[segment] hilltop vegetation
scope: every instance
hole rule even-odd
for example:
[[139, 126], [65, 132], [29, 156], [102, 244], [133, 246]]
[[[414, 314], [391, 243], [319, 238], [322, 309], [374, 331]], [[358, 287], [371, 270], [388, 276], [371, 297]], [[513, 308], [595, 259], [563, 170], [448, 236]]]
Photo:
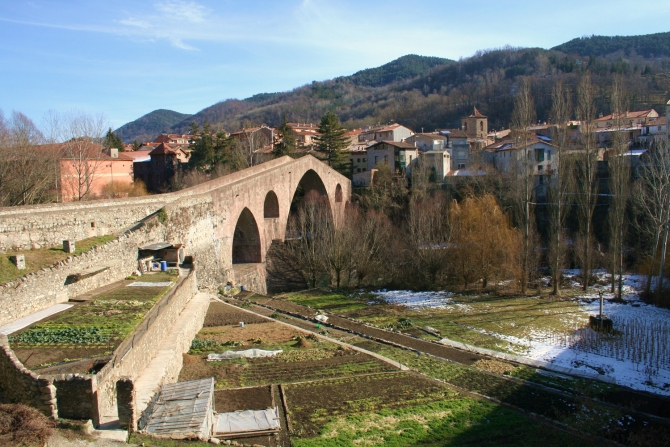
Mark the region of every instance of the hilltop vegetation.
[[627, 57], [636, 54], [646, 58], [651, 58], [666, 57], [670, 56], [670, 32], [636, 36], [596, 36], [577, 38], [551, 49], [570, 54], [577, 54], [581, 56], [603, 56], [622, 51]]
[[157, 137], [160, 133], [169, 131], [172, 126], [181, 121], [187, 119], [190, 115], [164, 109], [158, 109], [122, 126], [115, 130], [115, 134], [119, 136], [124, 142], [129, 143], [135, 140], [142, 141], [151, 141]]
[[[318, 122], [327, 111], [335, 112], [345, 126], [351, 128], [396, 121], [416, 130], [459, 126], [461, 117], [476, 106], [489, 117], [490, 129], [509, 127], [513, 99], [521, 77], [530, 77], [536, 100], [538, 120], [549, 121], [550, 89], [559, 79], [575, 91], [579, 76], [586, 71], [590, 72], [598, 89], [596, 104], [599, 112], [609, 113], [609, 88], [614, 74], [621, 74], [631, 97], [631, 108], [663, 108], [670, 86], [670, 32], [646, 36], [612, 37], [597, 36], [573, 40], [551, 50], [536, 48], [503, 48], [478, 52], [472, 57], [456, 61], [434, 57], [407, 55], [380, 67], [363, 70], [351, 75], [305, 85], [286, 92], [262, 93], [242, 100], [230, 99], [219, 102], [174, 124], [169, 130], [178, 133], [187, 132], [193, 120], [201, 126], [207, 120], [216, 129], [232, 131], [258, 124], [278, 126], [285, 116], [291, 122]], [[123, 134], [125, 142], [135, 137]]]

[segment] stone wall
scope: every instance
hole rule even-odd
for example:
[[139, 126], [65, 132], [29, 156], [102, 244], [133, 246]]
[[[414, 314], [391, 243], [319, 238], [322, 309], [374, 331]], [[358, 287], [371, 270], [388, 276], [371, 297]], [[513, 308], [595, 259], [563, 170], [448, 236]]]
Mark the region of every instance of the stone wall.
[[[27, 275], [17, 280], [0, 286], [0, 326], [7, 323], [57, 304], [65, 302], [72, 298], [108, 284], [121, 280], [137, 269], [138, 247], [152, 242], [163, 241], [165, 237], [165, 226], [154, 216], [142, 222], [138, 227], [121, 235], [116, 239], [80, 255], [70, 257], [52, 266]], [[91, 275], [73, 283], [71, 278], [80, 274]]]
[[152, 308], [143, 321], [127, 339], [115, 350], [112, 360], [95, 375], [94, 392], [97, 403], [97, 410], [99, 415], [116, 414], [117, 403], [116, 394], [116, 382], [123, 377], [136, 377], [156, 354], [161, 341], [165, 338], [172, 328], [173, 324], [186, 305], [197, 292], [197, 282], [195, 270], [191, 270], [187, 277], [181, 278], [177, 284]]
[[21, 403], [36, 408], [48, 417], [56, 419], [57, 415], [56, 400], [56, 389], [49, 377], [42, 377], [25, 368], [15, 355], [9, 346], [8, 340], [5, 335], [0, 335], [0, 390], [8, 401], [15, 403]]
[[162, 208], [170, 198], [169, 194], [147, 198], [136, 198], [137, 202], [129, 202], [130, 199], [117, 199], [122, 202], [112, 201], [105, 201], [97, 206], [90, 206], [95, 202], [88, 202], [72, 204], [56, 204], [22, 207], [0, 208], [0, 251], [26, 250], [44, 247], [62, 246], [62, 240], [81, 240], [91, 237], [112, 234], [119, 234], [151, 214]]

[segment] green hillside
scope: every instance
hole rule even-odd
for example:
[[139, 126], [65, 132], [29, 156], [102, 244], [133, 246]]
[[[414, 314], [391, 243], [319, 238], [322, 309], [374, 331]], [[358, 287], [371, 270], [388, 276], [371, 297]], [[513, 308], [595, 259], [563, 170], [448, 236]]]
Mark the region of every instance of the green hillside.
[[636, 36], [596, 36], [577, 38], [551, 49], [566, 53], [584, 56], [603, 56], [621, 51], [627, 56], [636, 54], [646, 58], [651, 58], [666, 57], [670, 56], [670, 32]]
[[137, 139], [139, 141], [151, 141], [157, 137], [160, 133], [170, 131], [171, 127], [182, 120], [187, 119], [190, 115], [176, 112], [171, 110], [161, 109], [149, 113], [136, 120], [126, 124], [113, 131], [126, 143], [130, 143]]

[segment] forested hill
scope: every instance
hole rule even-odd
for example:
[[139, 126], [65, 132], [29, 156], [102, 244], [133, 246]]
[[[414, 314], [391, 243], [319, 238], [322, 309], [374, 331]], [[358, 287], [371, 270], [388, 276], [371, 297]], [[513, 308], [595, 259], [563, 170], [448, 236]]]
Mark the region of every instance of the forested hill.
[[430, 57], [415, 55], [406, 55], [382, 66], [375, 68], [366, 69], [358, 72], [348, 77], [339, 78], [357, 85], [365, 86], [378, 87], [401, 81], [419, 76], [426, 75], [433, 67], [455, 62], [451, 60], [437, 57]]
[[636, 36], [596, 36], [577, 38], [551, 49], [566, 53], [584, 56], [604, 56], [621, 51], [627, 56], [635, 54], [648, 58], [670, 56], [670, 32]]
[[[207, 119], [214, 127], [232, 131], [259, 124], [278, 126], [285, 115], [292, 122], [317, 122], [328, 111], [334, 111], [348, 128], [398, 121], [418, 131], [460, 126], [460, 118], [471, 112], [473, 105], [488, 116], [491, 130], [509, 126], [515, 92], [522, 77], [531, 79], [538, 120], [548, 122], [552, 87], [558, 81], [564, 81], [574, 93], [580, 77], [588, 72], [597, 88], [596, 105], [599, 113], [609, 114], [609, 87], [615, 74], [621, 75], [630, 94], [630, 109], [655, 108], [660, 112], [667, 101], [670, 88], [670, 52], [665, 56], [645, 57], [642, 43], [657, 35], [656, 48], [662, 46], [668, 34], [663, 34], [633, 37], [639, 44], [634, 51], [611, 45], [604, 55], [581, 54], [566, 47], [565, 51], [536, 48], [505, 48], [477, 52], [474, 56], [456, 61], [431, 57], [408, 55], [380, 67], [361, 71], [351, 75], [305, 85], [286, 92], [263, 93], [242, 100], [232, 99], [219, 102], [173, 125], [169, 131], [180, 133], [187, 132], [192, 121], [202, 125]], [[596, 37], [577, 41], [595, 42]], [[604, 38], [615, 41], [620, 38]]]
[[146, 141], [153, 141], [160, 133], [169, 131], [173, 125], [190, 117], [191, 115], [179, 113], [171, 110], [160, 109], [149, 113], [135, 120], [120, 127], [114, 131], [124, 142], [130, 143], [137, 139], [139, 142]]

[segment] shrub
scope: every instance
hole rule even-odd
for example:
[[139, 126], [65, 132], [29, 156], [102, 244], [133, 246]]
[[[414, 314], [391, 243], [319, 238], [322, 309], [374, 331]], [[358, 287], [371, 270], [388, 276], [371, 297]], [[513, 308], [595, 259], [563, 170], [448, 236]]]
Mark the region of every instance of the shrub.
[[10, 404], [0, 404], [0, 445], [31, 446], [44, 446], [52, 433], [55, 423], [35, 409], [21, 404], [16, 405]]

